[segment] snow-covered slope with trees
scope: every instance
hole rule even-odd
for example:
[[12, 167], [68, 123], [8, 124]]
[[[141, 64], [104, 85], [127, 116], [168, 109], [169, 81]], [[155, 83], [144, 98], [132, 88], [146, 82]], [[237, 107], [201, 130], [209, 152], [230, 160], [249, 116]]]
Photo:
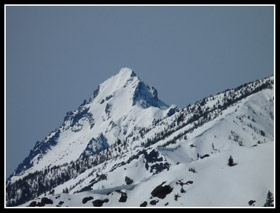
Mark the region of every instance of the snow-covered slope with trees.
[[132, 207], [147, 206], [178, 206], [185, 207], [218, 206], [264, 206], [268, 195], [274, 196], [274, 79], [271, 77], [249, 83], [204, 99], [181, 110], [173, 105], [169, 106], [159, 100], [156, 89], [145, 84], [131, 69], [123, 68], [119, 73], [101, 84], [90, 99], [82, 104], [77, 111], [68, 112], [62, 125], [43, 140], [37, 143], [28, 156], [7, 181], [6, 196], [8, 206], [83, 206], [87, 207], [102, 206], [128, 206]]

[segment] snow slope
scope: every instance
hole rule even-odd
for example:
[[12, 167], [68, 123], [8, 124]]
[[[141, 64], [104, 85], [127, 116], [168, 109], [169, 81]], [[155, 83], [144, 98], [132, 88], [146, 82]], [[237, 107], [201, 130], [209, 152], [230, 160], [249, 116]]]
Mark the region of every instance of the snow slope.
[[[156, 207], [164, 206], [181, 207], [233, 207], [264, 206], [268, 190], [274, 193], [274, 84], [273, 77], [249, 83], [202, 100], [183, 109], [179, 109], [173, 105], [169, 107], [157, 98], [156, 90], [143, 83], [132, 70], [125, 68], [117, 75], [104, 82], [89, 100], [82, 104], [78, 110], [68, 113], [56, 136], [56, 130], [48, 136], [43, 144], [55, 137], [56, 141], [46, 151], [33, 156], [31, 168], [23, 169], [9, 180], [7, 188], [8, 205], [58, 207], [93, 207], [97, 206], [112, 207], [124, 206], [133, 207], [145, 206]], [[228, 160], [231, 155], [234, 161], [234, 166], [228, 166]], [[37, 144], [33, 152], [43, 147]]]
[[[101, 147], [106, 147], [115, 143], [117, 139], [123, 140], [133, 133], [134, 129], [146, 126], [151, 125], [154, 119], [161, 119], [165, 115], [165, 111], [169, 106], [158, 99], [156, 90], [152, 87], [151, 88], [140, 80], [132, 70], [128, 68], [122, 68], [118, 74], [110, 78], [98, 86], [98, 88], [90, 99], [82, 104], [79, 109], [72, 112], [68, 112], [62, 125], [48, 136], [33, 149], [23, 165], [19, 166], [10, 179], [12, 182], [21, 178], [28, 174], [37, 170], [41, 170], [47, 167], [61, 165], [68, 162], [77, 160], [89, 146], [91, 144], [91, 149], [96, 151]], [[94, 144], [89, 142], [95, 141]]]

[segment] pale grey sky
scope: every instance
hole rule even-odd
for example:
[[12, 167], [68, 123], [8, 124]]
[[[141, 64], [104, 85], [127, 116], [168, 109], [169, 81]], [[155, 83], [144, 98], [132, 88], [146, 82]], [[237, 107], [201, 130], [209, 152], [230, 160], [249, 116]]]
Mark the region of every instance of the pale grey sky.
[[159, 98], [169, 105], [173, 104], [182, 107], [208, 96], [253, 80], [259, 79], [273, 74], [273, 33], [274, 8], [270, 6], [184, 6], [168, 7], [164, 6], [150, 7], [117, 7], [113, 6], [103, 7], [89, 6], [83, 7], [55, 6], [6, 6], [6, 112], [7, 129], [6, 136], [7, 175], [11, 174], [18, 164], [27, 156], [37, 140], [41, 140], [53, 130], [61, 125], [66, 112], [77, 109], [84, 99], [88, 99], [98, 85], [111, 76], [117, 74], [122, 67], [131, 67], [141, 79], [158, 90]]

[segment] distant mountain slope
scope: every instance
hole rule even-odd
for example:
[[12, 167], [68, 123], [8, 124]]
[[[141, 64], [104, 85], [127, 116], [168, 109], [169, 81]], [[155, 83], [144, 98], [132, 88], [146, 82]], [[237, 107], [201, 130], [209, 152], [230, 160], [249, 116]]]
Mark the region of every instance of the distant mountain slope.
[[[264, 206], [267, 190], [274, 191], [274, 78], [270, 77], [243, 85], [235, 89], [227, 90], [214, 96], [205, 98], [183, 109], [173, 106], [168, 106], [158, 99], [157, 91], [140, 80], [132, 70], [124, 68], [115, 76], [102, 83], [89, 100], [84, 102], [76, 111], [67, 113], [62, 125], [42, 141], [37, 143], [29, 155], [8, 180], [6, 190], [7, 205], [40, 206], [182, 206]], [[234, 162], [229, 163], [230, 155]]]
[[151, 125], [153, 120], [163, 118], [165, 110], [169, 106], [158, 99], [157, 92], [153, 87], [150, 87], [140, 80], [132, 70], [124, 67], [117, 75], [112, 77], [99, 85], [97, 89], [89, 100], [84, 102], [77, 110], [67, 113], [61, 126], [52, 132], [42, 141], [37, 143], [23, 163], [18, 166], [11, 178], [18, 179], [31, 172], [52, 166], [59, 165], [75, 160], [88, 153], [93, 153], [105, 148], [115, 143], [118, 139], [122, 140], [128, 138], [134, 131], [134, 129]]

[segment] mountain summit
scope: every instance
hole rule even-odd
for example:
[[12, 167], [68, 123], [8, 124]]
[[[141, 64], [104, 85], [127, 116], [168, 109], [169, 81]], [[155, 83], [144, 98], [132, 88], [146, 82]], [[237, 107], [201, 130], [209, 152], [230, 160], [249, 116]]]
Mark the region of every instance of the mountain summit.
[[[61, 165], [68, 162], [76, 160], [87, 153], [93, 153], [95, 151], [103, 149], [116, 142], [118, 139], [122, 140], [130, 136], [135, 129], [151, 125], [155, 119], [160, 119], [164, 117], [169, 106], [157, 98], [159, 97], [156, 89], [147, 85], [129, 68], [122, 68], [119, 73], [100, 84], [88, 101], [83, 102], [78, 109], [67, 113], [61, 126], [52, 132], [42, 141], [36, 143], [35, 147], [31, 150], [29, 155], [18, 167], [12, 176], [15, 180], [31, 172], [56, 165]], [[89, 152], [89, 147], [93, 150]]]
[[270, 77], [245, 84], [233, 89], [229, 89], [214, 96], [207, 97], [181, 110], [174, 105], [169, 106], [160, 100], [156, 89], [146, 84], [129, 68], [122, 68], [118, 74], [101, 83], [90, 98], [86, 100], [75, 110], [67, 113], [61, 126], [53, 131], [43, 141], [38, 141], [28, 155], [6, 182], [6, 206], [50, 206], [54, 207], [77, 206], [95, 207], [100, 206], [176, 206], [189, 207], [212, 206], [254, 206], [273, 205], [274, 167], [274, 78]]
[[164, 103], [158, 99], [157, 90], [153, 87], [149, 86], [142, 81], [140, 79], [131, 69], [127, 68], [122, 68], [118, 74], [110, 78], [101, 84], [99, 85], [98, 89], [95, 93], [94, 98], [100, 102], [104, 101], [104, 96], [107, 101], [112, 98], [117, 99], [116, 102], [120, 102], [124, 106], [132, 106], [137, 105], [143, 108], [147, 108], [151, 106], [165, 109], [169, 106]]

